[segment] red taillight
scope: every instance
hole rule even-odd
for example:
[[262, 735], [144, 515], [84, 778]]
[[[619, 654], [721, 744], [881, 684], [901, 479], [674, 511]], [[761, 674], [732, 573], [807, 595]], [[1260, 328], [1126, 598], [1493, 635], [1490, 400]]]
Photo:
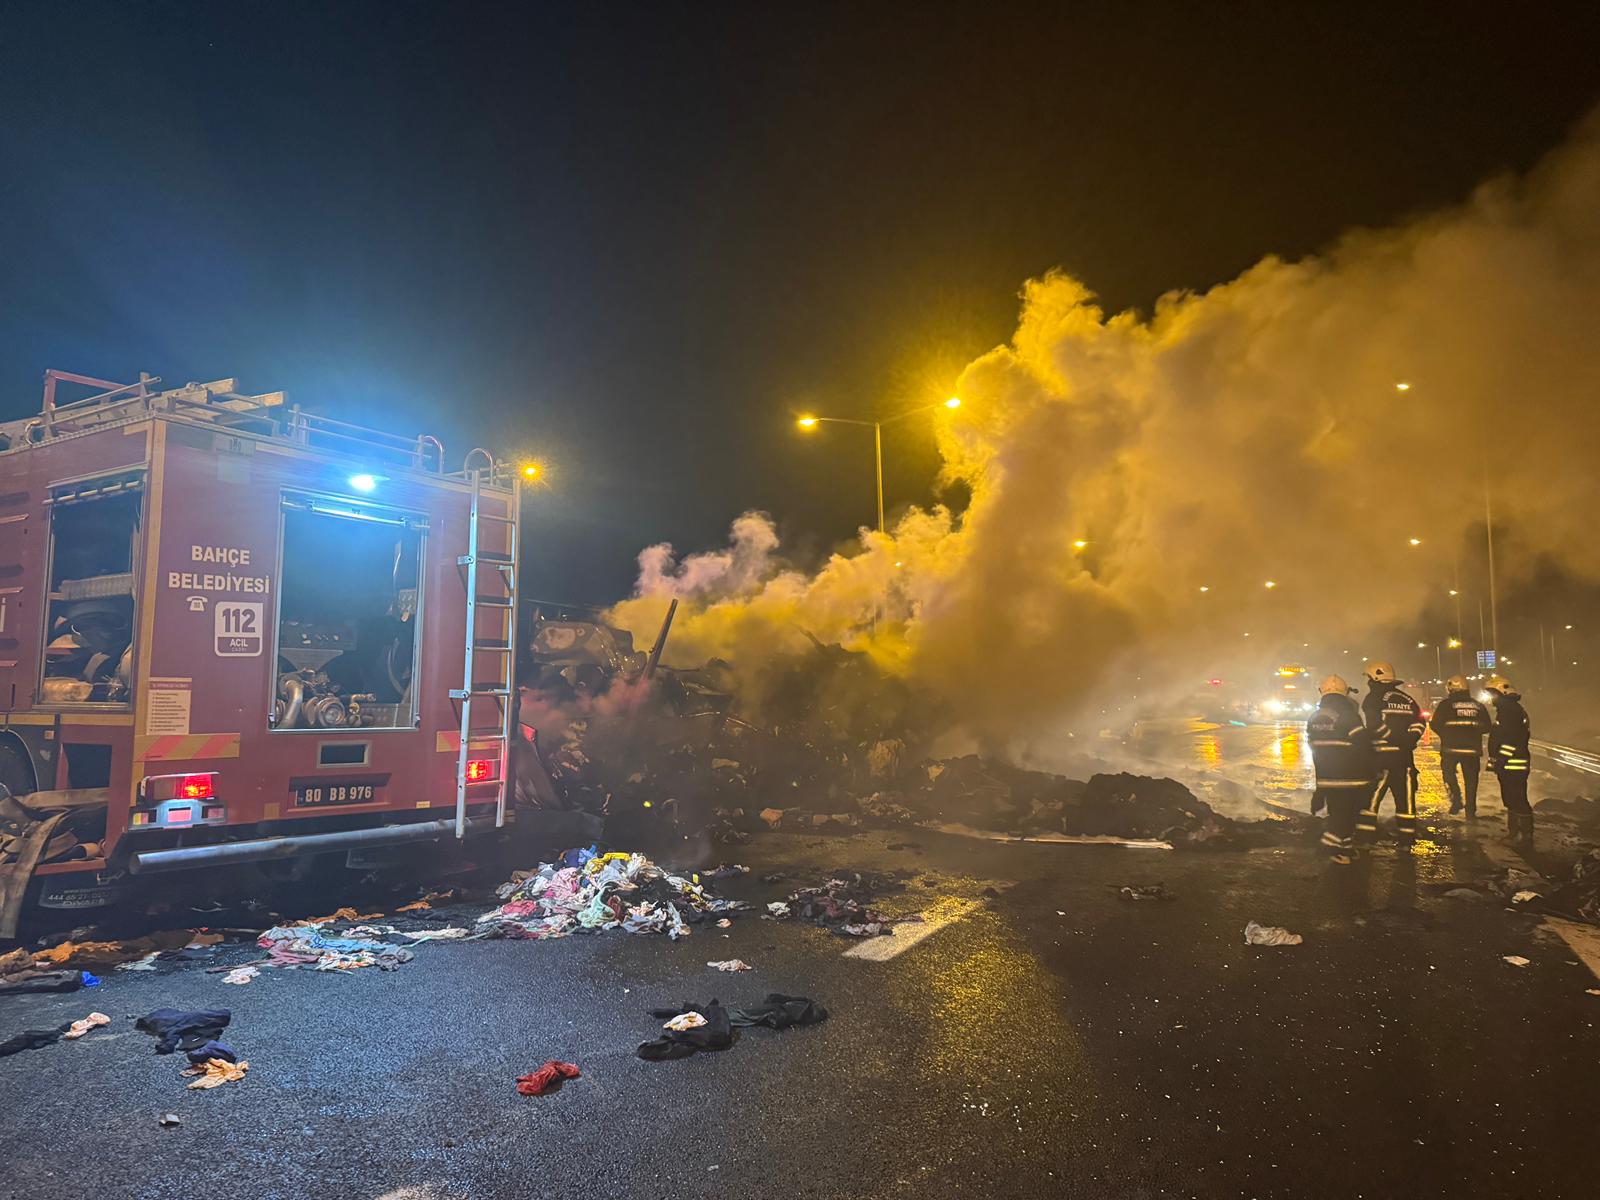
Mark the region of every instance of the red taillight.
[[489, 781], [496, 778], [495, 760], [469, 760], [466, 765], [466, 782], [473, 783]]
[[176, 798], [190, 800], [204, 800], [214, 798], [214, 777], [208, 773], [180, 777], [176, 791]]

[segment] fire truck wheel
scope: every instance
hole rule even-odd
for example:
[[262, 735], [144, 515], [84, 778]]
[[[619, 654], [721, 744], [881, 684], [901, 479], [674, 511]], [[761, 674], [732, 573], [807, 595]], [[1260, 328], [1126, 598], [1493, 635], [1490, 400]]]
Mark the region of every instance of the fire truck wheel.
[[0, 741], [0, 785], [13, 795], [20, 796], [26, 795], [35, 790], [32, 767], [24, 753], [11, 743]]

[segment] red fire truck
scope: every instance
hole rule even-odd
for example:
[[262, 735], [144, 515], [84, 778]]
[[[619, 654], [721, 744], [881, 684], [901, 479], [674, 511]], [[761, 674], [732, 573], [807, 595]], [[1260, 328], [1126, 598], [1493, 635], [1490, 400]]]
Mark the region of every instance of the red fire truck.
[[[0, 936], [14, 936], [26, 895], [46, 907], [71, 908], [113, 903], [143, 877], [198, 866], [282, 876], [315, 855], [456, 840], [505, 825], [514, 718], [515, 568], [521, 473], [474, 449], [461, 471], [447, 472], [437, 439], [396, 437], [286, 406], [281, 395], [240, 395], [232, 379], [162, 391], [150, 376], [128, 385], [50, 371], [39, 416], [0, 425]], [[59, 386], [94, 388], [90, 397], [58, 403]]]

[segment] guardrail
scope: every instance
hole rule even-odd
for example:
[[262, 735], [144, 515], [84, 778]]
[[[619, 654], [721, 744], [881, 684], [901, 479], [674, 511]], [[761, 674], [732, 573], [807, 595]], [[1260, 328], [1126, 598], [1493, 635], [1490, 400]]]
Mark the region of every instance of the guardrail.
[[1533, 749], [1554, 759], [1557, 763], [1588, 774], [1600, 775], [1600, 755], [1575, 748], [1538, 740], [1531, 740], [1530, 744]]

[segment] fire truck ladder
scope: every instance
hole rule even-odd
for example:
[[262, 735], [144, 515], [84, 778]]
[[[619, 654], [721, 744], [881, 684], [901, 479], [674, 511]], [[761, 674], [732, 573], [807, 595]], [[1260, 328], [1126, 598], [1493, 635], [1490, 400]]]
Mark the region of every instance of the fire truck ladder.
[[[465, 837], [468, 787], [488, 780], [469, 780], [469, 763], [475, 762], [473, 751], [499, 747], [495, 827], [504, 826], [512, 769], [510, 750], [517, 716], [514, 681], [516, 634], [516, 555], [519, 542], [520, 480], [512, 473], [507, 480], [510, 497], [505, 515], [483, 511], [483, 483], [502, 484], [501, 474], [492, 464], [488, 470], [469, 472], [472, 486], [468, 553], [457, 558], [465, 583], [466, 611], [463, 687], [450, 690], [450, 699], [460, 701], [460, 739], [456, 775], [456, 837]], [[473, 725], [473, 702], [480, 699], [492, 700], [497, 706], [498, 724], [492, 727]], [[483, 524], [501, 525], [505, 532], [506, 551], [483, 550]], [[487, 611], [486, 619], [502, 618], [502, 636], [484, 636], [479, 629], [479, 617]], [[491, 657], [499, 668], [479, 678], [479, 657]]]

